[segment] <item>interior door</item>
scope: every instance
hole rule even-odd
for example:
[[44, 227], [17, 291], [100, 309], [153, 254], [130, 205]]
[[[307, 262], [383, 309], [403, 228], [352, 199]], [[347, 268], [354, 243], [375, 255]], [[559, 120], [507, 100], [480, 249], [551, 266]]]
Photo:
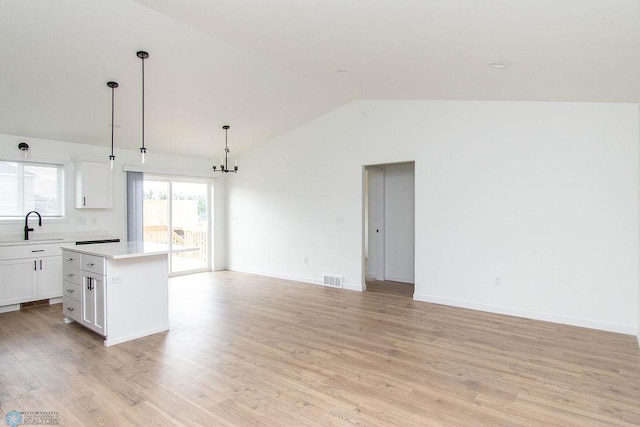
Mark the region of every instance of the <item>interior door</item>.
[[368, 174], [367, 196], [368, 204], [367, 209], [368, 221], [368, 256], [366, 269], [366, 273], [369, 278], [380, 280], [384, 280], [385, 276], [384, 269], [385, 262], [384, 243], [384, 170], [381, 168], [375, 168], [371, 167], [366, 169]]

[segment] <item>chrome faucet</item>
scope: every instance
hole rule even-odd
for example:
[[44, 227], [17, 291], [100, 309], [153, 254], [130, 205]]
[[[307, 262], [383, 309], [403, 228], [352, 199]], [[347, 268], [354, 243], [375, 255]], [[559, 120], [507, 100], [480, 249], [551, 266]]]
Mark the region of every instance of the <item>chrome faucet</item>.
[[33, 228], [29, 228], [28, 223], [28, 221], [30, 214], [34, 213], [38, 216], [39, 220], [39, 226], [42, 226], [42, 218], [40, 214], [36, 211], [30, 211], [30, 212], [26, 214], [25, 220], [24, 233], [24, 240], [29, 240], [29, 232], [34, 230]]

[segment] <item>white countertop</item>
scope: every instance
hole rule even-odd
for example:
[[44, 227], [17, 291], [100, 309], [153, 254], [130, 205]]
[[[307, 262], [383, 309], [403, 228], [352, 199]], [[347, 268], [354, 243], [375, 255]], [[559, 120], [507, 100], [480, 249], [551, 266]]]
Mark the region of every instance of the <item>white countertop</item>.
[[80, 241], [88, 241], [97, 240], [116, 239], [117, 237], [103, 232], [79, 234], [77, 233], [36, 233], [32, 232], [29, 240], [24, 240], [23, 235], [0, 235], [0, 247], [7, 247], [25, 245], [56, 244], [68, 244]]
[[[104, 257], [110, 259], [121, 259], [160, 255], [166, 255], [170, 252], [168, 245], [164, 244], [149, 242], [141, 242], [136, 242], [100, 243], [95, 244], [79, 245], [63, 245], [61, 249], [72, 251], [79, 253]], [[198, 248], [190, 248], [190, 250], [194, 250]]]
[[4, 241], [0, 241], [0, 247], [7, 247], [29, 245], [54, 244], [67, 244], [72, 242], [75, 243], [76, 239], [62, 238], [49, 238], [45, 239], [38, 239], [22, 240]]

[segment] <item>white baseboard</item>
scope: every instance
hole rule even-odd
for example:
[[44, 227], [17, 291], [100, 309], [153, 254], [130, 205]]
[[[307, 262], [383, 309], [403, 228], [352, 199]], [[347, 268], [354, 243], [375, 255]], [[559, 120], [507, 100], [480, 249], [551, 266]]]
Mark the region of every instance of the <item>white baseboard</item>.
[[637, 335], [640, 346], [640, 333], [637, 328], [629, 326], [570, 317], [566, 316], [535, 312], [504, 307], [481, 304], [471, 302], [452, 299], [428, 296], [429, 295], [414, 294], [413, 299], [419, 301], [463, 308], [513, 316], [562, 324], [606, 331], [620, 333], [628, 335]]
[[12, 304], [14, 305], [1, 306], [0, 309], [0, 313], [4, 313], [9, 312], [16, 311], [20, 310], [20, 304]]
[[[290, 275], [266, 271], [252, 271], [240, 269], [229, 267], [228, 270], [233, 271], [239, 272], [247, 274], [251, 274], [268, 277], [299, 282], [304, 283], [316, 285], [325, 286], [322, 279], [318, 278], [318, 279], [306, 277]], [[364, 290], [361, 284], [346, 283], [345, 281], [342, 288], [347, 290], [358, 291], [360, 292]]]
[[139, 332], [132, 334], [125, 335], [112, 338], [107, 337], [104, 341], [104, 346], [110, 346], [128, 341], [139, 338], [162, 332], [169, 331], [169, 324]]

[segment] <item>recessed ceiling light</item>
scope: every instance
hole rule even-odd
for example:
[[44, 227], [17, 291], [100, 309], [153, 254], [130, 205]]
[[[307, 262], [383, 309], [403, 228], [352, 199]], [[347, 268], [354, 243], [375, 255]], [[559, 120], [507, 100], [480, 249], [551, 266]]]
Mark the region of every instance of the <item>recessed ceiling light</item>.
[[337, 72], [337, 73], [341, 75], [347, 75], [351, 73], [347, 70], [339, 69], [335, 71]]
[[509, 67], [509, 63], [500, 61], [501, 62], [495, 62], [489, 63], [489, 66], [495, 69], [504, 69], [508, 67]]

